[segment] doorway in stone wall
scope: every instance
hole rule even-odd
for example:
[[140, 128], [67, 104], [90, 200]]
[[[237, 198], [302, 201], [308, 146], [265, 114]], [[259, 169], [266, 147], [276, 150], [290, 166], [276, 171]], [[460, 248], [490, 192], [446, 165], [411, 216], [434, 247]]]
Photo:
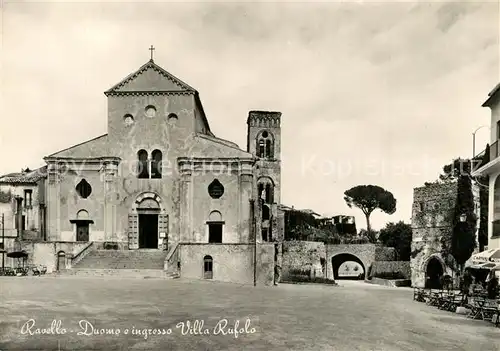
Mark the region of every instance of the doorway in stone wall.
[[139, 221], [139, 248], [148, 249], [158, 249], [158, 213], [139, 213], [138, 217]]
[[440, 260], [435, 257], [433, 257], [427, 262], [426, 273], [425, 288], [438, 289], [442, 288], [441, 279], [444, 273], [443, 265]]
[[57, 265], [56, 270], [58, 271], [66, 269], [66, 256], [64, 251], [60, 251], [57, 255]]

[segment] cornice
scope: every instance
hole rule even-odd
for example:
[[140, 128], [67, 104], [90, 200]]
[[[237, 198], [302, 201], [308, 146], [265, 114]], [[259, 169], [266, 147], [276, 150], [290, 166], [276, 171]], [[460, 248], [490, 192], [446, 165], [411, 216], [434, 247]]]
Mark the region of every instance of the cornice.
[[105, 95], [109, 97], [110, 96], [150, 96], [173, 95], [195, 95], [195, 91], [185, 90], [180, 90], [178, 91], [109, 91], [105, 92]]
[[120, 157], [109, 156], [109, 157], [86, 158], [59, 157], [45, 157], [44, 159], [48, 164], [63, 163], [67, 162], [76, 163], [87, 163], [91, 164], [100, 163], [120, 163], [121, 159]]

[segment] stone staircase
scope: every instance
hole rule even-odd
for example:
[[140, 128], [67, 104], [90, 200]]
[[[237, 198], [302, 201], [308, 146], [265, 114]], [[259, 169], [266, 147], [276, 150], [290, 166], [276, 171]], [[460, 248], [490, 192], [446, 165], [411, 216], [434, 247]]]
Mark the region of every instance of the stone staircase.
[[104, 277], [133, 278], [178, 278], [177, 274], [168, 273], [164, 270], [165, 260], [167, 252], [159, 250], [94, 250], [90, 252], [70, 269], [61, 271], [59, 275], [72, 276]]

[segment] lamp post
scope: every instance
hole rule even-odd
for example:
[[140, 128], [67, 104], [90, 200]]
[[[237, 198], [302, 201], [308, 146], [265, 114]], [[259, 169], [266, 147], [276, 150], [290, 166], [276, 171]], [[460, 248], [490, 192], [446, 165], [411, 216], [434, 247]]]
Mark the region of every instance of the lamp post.
[[477, 132], [481, 129], [485, 127], [489, 127], [487, 125], [483, 125], [477, 128], [476, 129], [472, 134], [473, 138], [473, 151], [472, 158], [476, 157], [475, 156], [475, 136]]
[[460, 215], [460, 222], [464, 223], [465, 221], [466, 223], [467, 218], [467, 214], [464, 213]]

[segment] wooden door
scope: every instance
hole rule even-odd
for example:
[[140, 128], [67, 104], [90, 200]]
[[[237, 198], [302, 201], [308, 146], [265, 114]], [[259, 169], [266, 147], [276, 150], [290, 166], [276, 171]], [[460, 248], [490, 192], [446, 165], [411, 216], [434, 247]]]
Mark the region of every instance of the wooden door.
[[77, 224], [77, 236], [76, 240], [79, 241], [89, 242], [89, 224], [87, 223], [83, 224]]
[[138, 215], [136, 214], [129, 214], [129, 229], [128, 233], [129, 245], [129, 249], [138, 249]]

